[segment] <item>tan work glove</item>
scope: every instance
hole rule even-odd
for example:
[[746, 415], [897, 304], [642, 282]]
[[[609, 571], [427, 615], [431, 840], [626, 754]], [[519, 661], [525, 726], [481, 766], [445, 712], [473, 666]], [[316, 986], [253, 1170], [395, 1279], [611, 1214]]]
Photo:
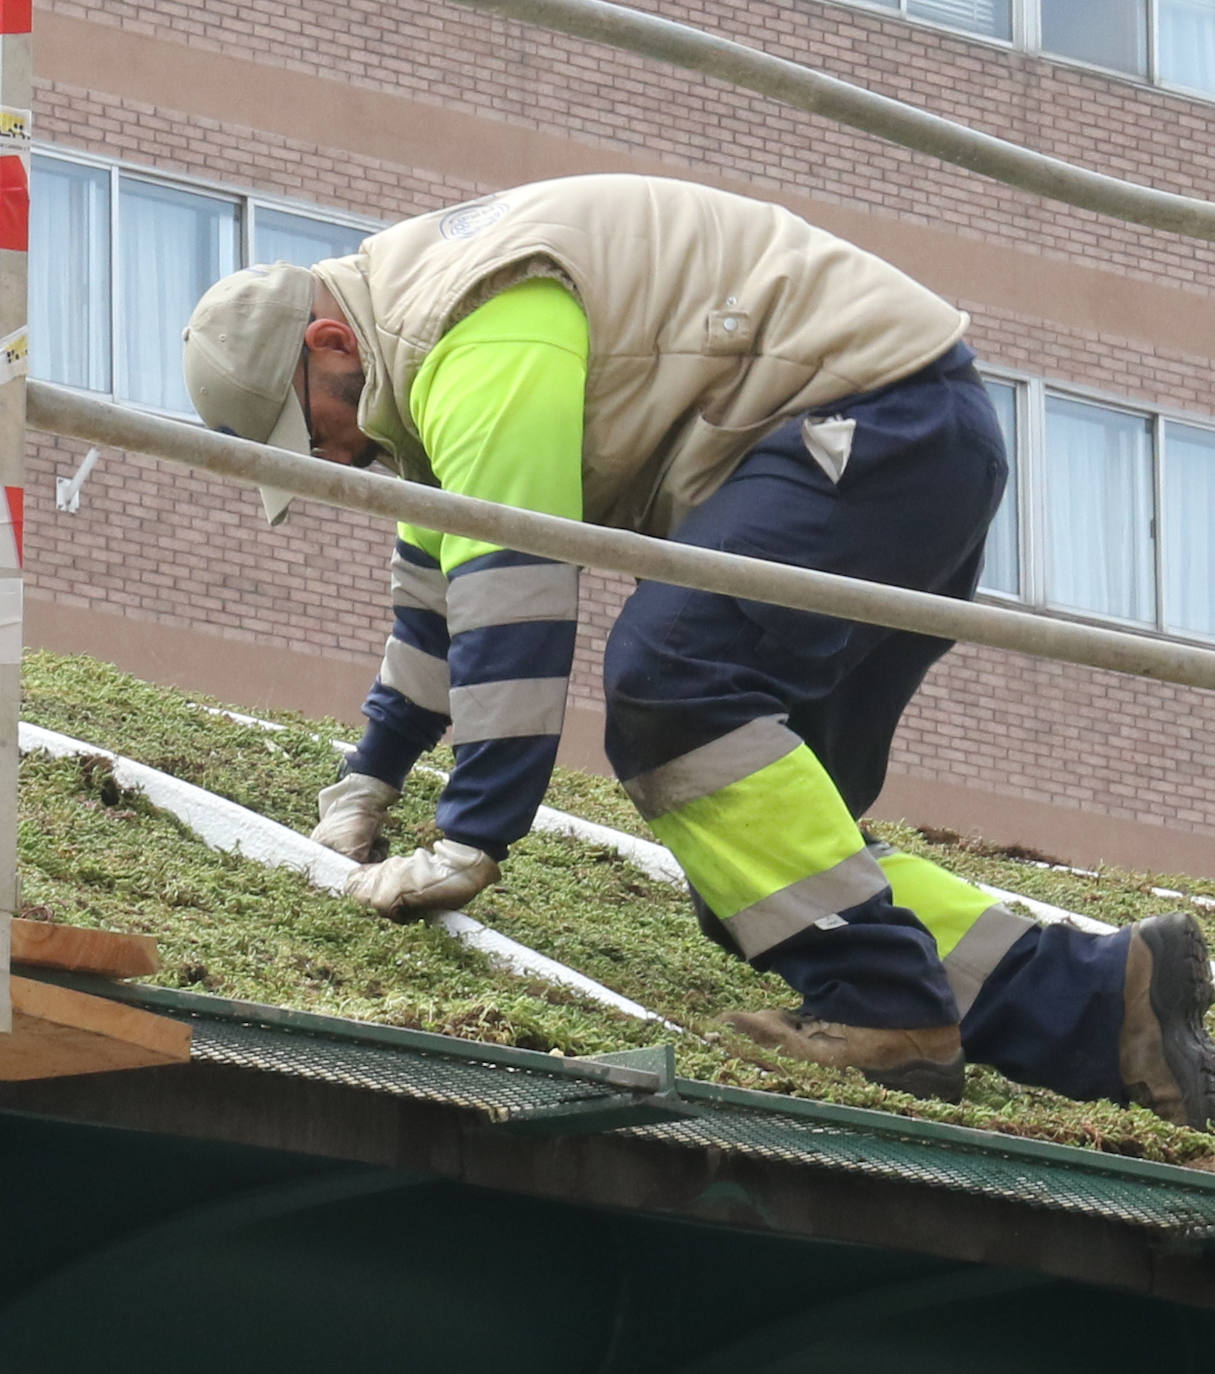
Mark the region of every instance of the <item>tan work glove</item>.
[[457, 910], [485, 887], [499, 879], [501, 870], [495, 861], [479, 849], [443, 838], [430, 850], [418, 847], [411, 856], [393, 856], [380, 863], [365, 865], [351, 873], [346, 885], [346, 894], [397, 921], [430, 910]]
[[337, 782], [323, 789], [318, 795], [318, 811], [320, 822], [311, 833], [310, 839], [364, 864], [374, 857], [374, 850], [386, 812], [400, 797], [400, 790], [376, 778], [352, 772], [345, 775]]

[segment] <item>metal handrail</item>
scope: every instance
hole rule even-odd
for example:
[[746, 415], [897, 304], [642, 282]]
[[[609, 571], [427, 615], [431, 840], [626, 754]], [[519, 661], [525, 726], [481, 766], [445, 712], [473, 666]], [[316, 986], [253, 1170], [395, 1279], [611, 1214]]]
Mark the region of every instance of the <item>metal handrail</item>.
[[1184, 645], [802, 569], [526, 511], [346, 467], [208, 431], [197, 426], [128, 409], [40, 381], [28, 384], [29, 424], [44, 431], [165, 459], [253, 485], [268, 485], [335, 506], [439, 530], [570, 563], [713, 592], [1198, 687], [1215, 688], [1215, 652]]
[[1150, 188], [1083, 168], [978, 131], [737, 42], [603, 0], [455, 0], [459, 4], [631, 52], [729, 82], [798, 109], [829, 118], [913, 150], [1055, 201], [1154, 228], [1215, 242], [1215, 203]]

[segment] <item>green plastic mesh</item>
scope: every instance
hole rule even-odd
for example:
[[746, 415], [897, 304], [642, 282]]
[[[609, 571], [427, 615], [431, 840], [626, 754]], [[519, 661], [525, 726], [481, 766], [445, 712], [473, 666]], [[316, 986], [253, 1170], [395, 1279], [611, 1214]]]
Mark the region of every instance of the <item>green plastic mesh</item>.
[[[1143, 1166], [1094, 1154], [1091, 1162], [1076, 1159], [1077, 1151], [1041, 1145], [1028, 1157], [998, 1140], [975, 1142], [972, 1133], [941, 1126], [900, 1128], [899, 1118], [857, 1112], [858, 1117], [879, 1119], [882, 1124], [840, 1123], [838, 1109], [820, 1108], [824, 1119], [815, 1119], [815, 1103], [799, 1104], [798, 1114], [756, 1106], [742, 1107], [711, 1100], [707, 1087], [699, 1103], [694, 1084], [680, 1083], [683, 1096], [697, 1105], [699, 1115], [680, 1121], [620, 1127], [629, 1134], [697, 1151], [709, 1148], [816, 1169], [905, 1182], [1014, 1201], [1031, 1207], [1104, 1218], [1190, 1240], [1215, 1239], [1215, 1189], [1201, 1181], [1189, 1187], [1170, 1170], [1153, 1177]], [[559, 1060], [548, 1073], [540, 1054], [496, 1050], [496, 1057], [516, 1055], [519, 1063], [482, 1061], [468, 1042], [454, 1041], [451, 1053], [378, 1043], [226, 1018], [192, 1015], [195, 1060], [360, 1088], [370, 1092], [441, 1103], [482, 1112], [509, 1113], [611, 1097], [620, 1089], [571, 1076]]]
[[648, 1126], [644, 1133], [688, 1144], [873, 1177], [906, 1181], [1013, 1201], [1032, 1207], [1116, 1219], [1134, 1226], [1197, 1237], [1215, 1233], [1215, 1191], [1121, 1175], [1095, 1154], [1092, 1165], [1076, 1165], [1069, 1160], [1029, 1159], [1001, 1151], [998, 1136], [980, 1148], [944, 1139], [925, 1140], [899, 1134], [895, 1129], [876, 1129], [815, 1122], [780, 1114], [720, 1106], [697, 1120]]
[[192, 1059], [359, 1088], [376, 1093], [482, 1110], [518, 1110], [612, 1096], [619, 1089], [562, 1075], [555, 1064], [552, 1074], [469, 1058], [332, 1038], [303, 1031], [193, 1017]]

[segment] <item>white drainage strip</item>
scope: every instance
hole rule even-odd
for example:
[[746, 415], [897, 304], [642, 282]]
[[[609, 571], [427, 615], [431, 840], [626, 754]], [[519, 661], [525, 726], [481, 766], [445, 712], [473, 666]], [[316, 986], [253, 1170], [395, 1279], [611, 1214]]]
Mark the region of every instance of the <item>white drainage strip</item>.
[[[618, 831], [542, 805], [536, 815], [534, 830], [563, 834], [612, 849], [654, 879], [683, 885], [686, 880], [678, 862], [665, 846]], [[997, 901], [1018, 903], [1044, 924], [1066, 923], [1078, 929], [1098, 934], [1112, 934], [1121, 927], [988, 884], [975, 884]], [[1201, 896], [1190, 897], [1171, 889], [1153, 888], [1150, 894], [1164, 898], [1187, 901], [1204, 908], [1215, 906], [1215, 899]], [[284, 728], [276, 723], [231, 711], [203, 708], [224, 715], [238, 722], [272, 731]], [[1040, 868], [1053, 868], [1083, 876], [1099, 877], [1094, 871], [1037, 863]], [[447, 774], [421, 764], [416, 770], [446, 782]], [[332, 747], [339, 753], [350, 753], [354, 746], [342, 741], [330, 740]]]
[[[589, 843], [599, 844], [614, 851], [654, 879], [680, 884], [686, 881], [682, 870], [670, 851], [661, 845], [542, 805], [537, 811], [532, 829], [544, 832], [566, 834]], [[281, 724], [230, 710], [213, 707], [201, 707], [207, 712], [221, 715], [238, 723], [273, 732], [285, 729]], [[417, 765], [414, 771], [445, 783], [449, 776], [441, 770], [425, 765]], [[331, 738], [327, 741], [336, 752], [343, 754], [353, 752], [355, 745]]]
[[[174, 814], [212, 848], [239, 854], [269, 867], [289, 867], [301, 873], [314, 886], [341, 895], [354, 861], [314, 842], [291, 829], [196, 786], [99, 747], [21, 721], [19, 728], [20, 751], [44, 750], [53, 756], [92, 755], [110, 759], [118, 785], [141, 791], [154, 806]], [[659, 1021], [673, 1032], [682, 1029], [592, 979], [488, 928], [462, 912], [439, 912], [427, 919], [463, 942], [483, 952], [495, 965], [572, 989], [593, 1000], [640, 1019]]]

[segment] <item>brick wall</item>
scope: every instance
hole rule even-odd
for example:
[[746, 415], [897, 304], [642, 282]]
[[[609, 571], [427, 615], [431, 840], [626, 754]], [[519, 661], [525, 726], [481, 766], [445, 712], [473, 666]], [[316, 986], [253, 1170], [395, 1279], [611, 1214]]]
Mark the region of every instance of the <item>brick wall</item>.
[[[46, 9], [277, 67], [312, 73], [601, 145], [637, 149], [744, 177], [756, 187], [791, 187], [925, 223], [940, 223], [993, 244], [1033, 244], [1065, 257], [1100, 254], [1103, 261], [1150, 280], [1191, 282], [1209, 294], [1215, 248], [1057, 206], [712, 79], [453, 5], [356, 3], [337, 8], [322, 0], [195, 7], [159, 1], [79, 4], [53, 0]], [[1110, 174], [1201, 198], [1215, 196], [1215, 150], [1208, 135], [1211, 105], [1133, 83], [824, 0], [766, 5], [651, 3], [635, 6], [763, 49], [1004, 138]]]
[[[471, 115], [524, 141], [536, 131], [583, 149], [589, 168], [604, 151], [664, 159], [671, 170], [864, 211], [876, 222], [943, 230], [982, 247], [995, 262], [1030, 249], [1044, 260], [1098, 266], [1121, 277], [1209, 297], [1215, 287], [1215, 247], [1065, 209], [714, 80], [451, 5], [267, 0], [200, 7], [164, 0], [75, 4], [54, 0], [39, 11], [243, 61], [338, 83]], [[63, 605], [324, 658], [378, 654], [385, 632], [386, 532], [366, 519], [296, 504], [289, 525], [272, 532], [261, 523], [255, 495], [148, 460], [108, 458], [89, 480], [79, 516], [53, 512], [54, 474], [73, 471], [83, 447], [42, 437], [30, 452], [29, 571], [33, 592]], [[898, 735], [895, 769], [1198, 835], [1215, 835], [1215, 787], [1205, 769], [1215, 741], [1205, 694], [965, 647], [935, 669]], [[1080, 164], [1189, 195], [1215, 196], [1215, 152], [1207, 133], [1215, 106], [834, 3], [655, 3], [649, 8]], [[391, 219], [494, 189], [494, 180], [460, 171], [461, 157], [439, 139], [427, 161], [387, 159], [199, 115], [184, 90], [179, 108], [134, 99], [119, 72], [100, 72], [87, 90], [39, 72], [35, 115], [40, 139], [180, 173]], [[989, 362], [1155, 404], [1211, 415], [1208, 360], [1199, 349], [1152, 345], [1093, 323], [1069, 323], [976, 298], [960, 301], [975, 317], [972, 339]], [[593, 571], [586, 573], [572, 704], [598, 704], [598, 657], [628, 581]]]

